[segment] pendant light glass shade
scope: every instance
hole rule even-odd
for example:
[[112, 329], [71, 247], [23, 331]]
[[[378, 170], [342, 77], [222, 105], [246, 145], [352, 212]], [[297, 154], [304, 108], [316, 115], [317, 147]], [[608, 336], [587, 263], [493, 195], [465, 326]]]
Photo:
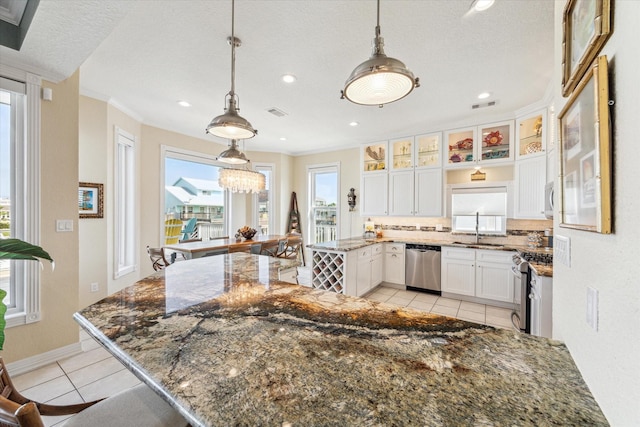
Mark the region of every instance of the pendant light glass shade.
[[266, 185], [265, 175], [261, 173], [249, 170], [228, 168], [230, 169], [221, 169], [219, 176], [218, 183], [220, 187], [227, 189], [233, 192], [237, 192], [256, 193], [265, 189]]
[[228, 107], [224, 109], [224, 114], [215, 117], [209, 124], [206, 129], [206, 133], [212, 134], [219, 137], [230, 139], [248, 139], [254, 137], [258, 131], [245, 119], [238, 114], [238, 100], [235, 91], [235, 48], [241, 45], [240, 39], [236, 38], [234, 29], [235, 1], [232, 0], [232, 35], [227, 39], [231, 47], [231, 89], [228, 93]]
[[414, 77], [413, 73], [399, 60], [386, 56], [384, 52], [384, 40], [380, 35], [379, 17], [380, 13], [380, 0], [378, 0], [378, 19], [373, 42], [373, 49], [372, 56], [366, 61], [356, 67], [346, 81], [342, 96], [352, 102], [363, 105], [381, 105], [396, 101], [408, 95], [415, 87], [419, 87], [419, 78]]
[[236, 140], [232, 140], [229, 148], [221, 153], [215, 160], [229, 164], [244, 164], [249, 162], [244, 153], [238, 150]]

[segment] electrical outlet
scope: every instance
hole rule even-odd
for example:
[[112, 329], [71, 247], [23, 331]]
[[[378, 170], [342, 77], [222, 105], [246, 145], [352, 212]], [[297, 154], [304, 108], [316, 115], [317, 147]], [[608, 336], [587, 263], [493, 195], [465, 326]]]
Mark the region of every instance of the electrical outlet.
[[595, 288], [587, 287], [587, 296], [586, 319], [587, 323], [593, 330], [598, 331], [598, 292]]
[[93, 292], [98, 292], [99, 290], [99, 283], [97, 282], [92, 282], [90, 286], [90, 291]]
[[73, 230], [73, 220], [56, 220], [56, 232], [72, 232]]
[[443, 231], [443, 225], [441, 224], [437, 224], [436, 223], [435, 230], [441, 232], [439, 231]]
[[419, 231], [421, 230], [421, 226], [418, 222], [415, 226], [416, 226], [416, 230]]

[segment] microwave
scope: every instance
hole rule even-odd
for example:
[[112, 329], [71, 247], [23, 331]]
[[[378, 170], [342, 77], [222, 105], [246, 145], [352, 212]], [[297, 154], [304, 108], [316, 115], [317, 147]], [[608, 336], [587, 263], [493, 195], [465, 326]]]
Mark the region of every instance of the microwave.
[[554, 183], [550, 182], [545, 185], [545, 201], [544, 214], [547, 219], [553, 219], [554, 201]]

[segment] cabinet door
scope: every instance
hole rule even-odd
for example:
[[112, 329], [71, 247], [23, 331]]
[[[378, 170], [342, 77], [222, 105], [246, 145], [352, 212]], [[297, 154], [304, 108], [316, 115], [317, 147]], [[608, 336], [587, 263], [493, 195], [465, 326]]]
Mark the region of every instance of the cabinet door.
[[370, 289], [372, 289], [383, 281], [383, 269], [384, 263], [382, 254], [378, 254], [371, 257], [371, 278]]
[[388, 145], [386, 141], [380, 142], [363, 145], [361, 151], [361, 172], [365, 173], [370, 172], [382, 172], [388, 170], [387, 161], [387, 151]]
[[404, 170], [413, 169], [414, 165], [413, 151], [414, 151], [414, 137], [408, 137], [390, 141], [390, 151], [391, 155], [390, 162], [391, 170]]
[[364, 216], [367, 215], [387, 215], [387, 205], [388, 177], [386, 173], [378, 174], [363, 174], [362, 179], [360, 199], [361, 214]]
[[393, 172], [389, 173], [389, 215], [404, 216], [414, 215], [414, 170], [409, 171]]
[[509, 265], [481, 261], [477, 261], [476, 276], [476, 296], [482, 298], [506, 302], [514, 302], [514, 277]]
[[507, 251], [485, 250], [476, 250], [476, 296], [482, 298], [506, 302], [514, 302], [515, 277], [511, 271], [512, 260], [514, 252]]
[[371, 259], [370, 257], [366, 259], [362, 258], [358, 258], [357, 267], [356, 294], [356, 296], [361, 296], [365, 294], [370, 290], [371, 282]]
[[405, 284], [405, 259], [403, 254], [397, 253], [385, 253], [384, 273], [384, 281], [386, 282], [398, 284]]
[[442, 179], [442, 171], [439, 167], [438, 169], [423, 169], [415, 171], [415, 184], [414, 213], [419, 216], [434, 217], [438, 217], [442, 216], [442, 194], [443, 190]]
[[479, 164], [488, 164], [510, 162], [514, 160], [514, 148], [513, 121], [500, 122], [484, 125], [478, 127], [478, 138], [479, 140], [477, 145], [479, 149], [476, 153]]
[[545, 109], [524, 117], [516, 119], [516, 159], [530, 158], [535, 156], [544, 155], [546, 148], [546, 141], [547, 127], [546, 120], [547, 114]]
[[516, 176], [517, 190], [515, 196], [515, 209], [514, 218], [545, 219], [544, 212], [545, 206], [544, 199], [545, 195], [546, 173], [546, 156], [540, 156], [516, 161]]
[[445, 167], [469, 167], [469, 165], [475, 163], [477, 159], [474, 148], [476, 145], [476, 128], [457, 129], [445, 132], [444, 140], [445, 144], [444, 150], [449, 152], [446, 154]]
[[416, 168], [439, 168], [442, 164], [442, 135], [439, 131], [438, 133], [421, 135], [415, 137], [415, 149], [414, 162]]
[[475, 268], [474, 261], [468, 260], [446, 258], [442, 257], [441, 288], [443, 292], [453, 293], [471, 296], [475, 296]]

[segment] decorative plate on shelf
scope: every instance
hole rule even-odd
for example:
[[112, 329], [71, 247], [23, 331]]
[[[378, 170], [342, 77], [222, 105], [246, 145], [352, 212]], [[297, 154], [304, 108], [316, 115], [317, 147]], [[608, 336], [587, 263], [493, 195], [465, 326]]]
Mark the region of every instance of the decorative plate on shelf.
[[525, 150], [526, 154], [530, 154], [542, 151], [542, 143], [541, 141], [537, 141], [528, 144]]
[[491, 146], [500, 145], [503, 139], [503, 136], [500, 131], [494, 131], [492, 132], [491, 132], [485, 136], [483, 141], [485, 142], [487, 146]]

